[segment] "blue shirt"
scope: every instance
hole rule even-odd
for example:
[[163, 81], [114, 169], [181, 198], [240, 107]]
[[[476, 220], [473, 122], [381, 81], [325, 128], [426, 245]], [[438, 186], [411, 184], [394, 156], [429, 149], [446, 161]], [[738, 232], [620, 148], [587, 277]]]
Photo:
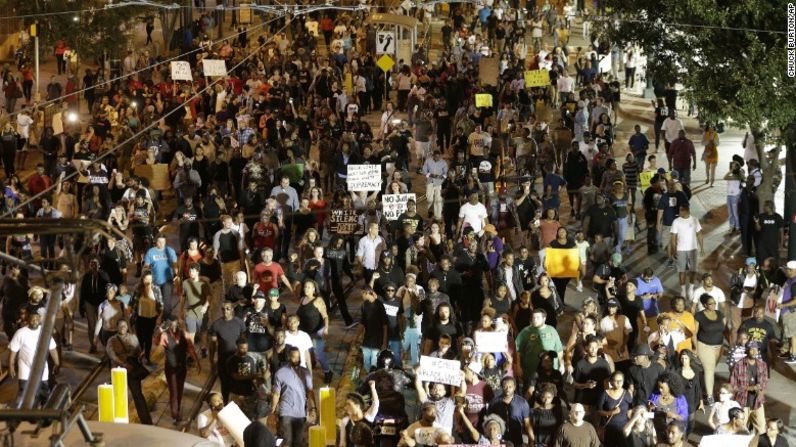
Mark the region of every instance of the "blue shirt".
[[669, 192], [662, 194], [658, 205], [658, 210], [663, 210], [662, 225], [667, 226], [671, 226], [673, 221], [678, 217], [679, 209], [680, 206], [688, 206], [689, 201], [685, 193], [680, 191], [672, 193]]
[[557, 174], [553, 173], [547, 173], [545, 177], [543, 187], [546, 192], [547, 186], [551, 186], [553, 194], [557, 194], [562, 186], [566, 185], [567, 183], [565, 179]]
[[[658, 277], [653, 277], [649, 282], [645, 282], [641, 277], [636, 277], [636, 284], [637, 288], [636, 295], [638, 297], [642, 297], [646, 294], [658, 294], [663, 293], [662, 283]], [[647, 317], [656, 317], [659, 313], [657, 299], [648, 298], [646, 299], [642, 299], [644, 312]]]
[[173, 280], [175, 273], [171, 265], [177, 262], [177, 256], [174, 250], [167, 246], [163, 249], [159, 249], [155, 247], [150, 248], [147, 252], [144, 259], [144, 263], [150, 267], [152, 272], [154, 284], [159, 286]]
[[649, 146], [649, 141], [645, 134], [639, 133], [631, 136], [629, 140], [628, 144], [634, 154], [636, 154], [645, 151]]
[[[796, 298], [796, 282], [796, 278], [791, 278], [786, 281], [783, 286], [783, 293], [782, 304], [786, 304], [790, 302]], [[789, 312], [796, 312], [796, 309], [792, 308], [781, 308], [781, 315], [784, 315]]]

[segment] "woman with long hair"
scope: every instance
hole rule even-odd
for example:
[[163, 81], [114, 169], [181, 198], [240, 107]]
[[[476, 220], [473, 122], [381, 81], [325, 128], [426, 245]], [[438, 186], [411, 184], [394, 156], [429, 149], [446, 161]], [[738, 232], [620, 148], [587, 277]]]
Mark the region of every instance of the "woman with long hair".
[[558, 297], [556, 288], [548, 274], [544, 272], [537, 278], [537, 287], [532, 291], [531, 298], [531, 304], [534, 309], [541, 308], [545, 310], [547, 314], [546, 320], [546, 324], [555, 328], [557, 325]]
[[[549, 247], [553, 249], [571, 249], [576, 248], [574, 240], [570, 238], [568, 230], [563, 227], [559, 227], [556, 231], [556, 238], [550, 242]], [[558, 293], [559, 305], [556, 312], [559, 314], [563, 313], [564, 309], [563, 308], [565, 301], [566, 290], [571, 278], [567, 276], [557, 276], [551, 278]]]
[[597, 404], [597, 412], [602, 419], [600, 423], [604, 431], [603, 443], [607, 446], [621, 446], [624, 442], [624, 428], [629, 419], [628, 415], [632, 404], [632, 395], [623, 387], [625, 378], [623, 373], [619, 371], [614, 371], [611, 375], [608, 381], [608, 388], [604, 390]]
[[689, 432], [693, 431], [695, 424], [695, 416], [697, 411], [704, 409], [703, 394], [704, 387], [702, 369], [699, 360], [694, 352], [688, 349], [683, 349], [677, 356], [675, 372], [679, 377], [684, 386], [684, 394], [688, 403], [689, 414], [688, 415], [687, 428]]
[[149, 270], [144, 271], [132, 297], [131, 306], [133, 310], [133, 318], [135, 322], [136, 334], [141, 342], [144, 353], [144, 360], [150, 364], [149, 356], [151, 352], [153, 337], [158, 319], [162, 316], [163, 310], [163, 300], [160, 288], [154, 285], [152, 272]]
[[677, 375], [670, 373], [664, 373], [657, 378], [655, 391], [649, 396], [649, 411], [654, 412], [653, 422], [657, 432], [663, 433], [669, 423], [676, 421], [684, 424], [688, 421], [689, 413], [688, 403], [684, 394], [682, 384]]
[[729, 410], [733, 408], [741, 408], [741, 405], [737, 401], [733, 400], [734, 392], [732, 385], [729, 383], [724, 383], [719, 386], [718, 395], [718, 400], [712, 404], [708, 417], [708, 424], [712, 430], [716, 430], [720, 426], [729, 422]]
[[719, 158], [718, 146], [720, 141], [718, 132], [710, 122], [705, 122], [705, 130], [702, 136], [702, 143], [704, 147], [704, 151], [702, 155], [702, 160], [705, 164], [706, 176], [705, 184], [709, 184], [710, 187], [713, 187], [715, 180], [715, 173]]
[[716, 367], [721, 356], [725, 330], [727, 324], [726, 317], [718, 308], [716, 299], [705, 292], [698, 298], [704, 309], [695, 315], [696, 327], [696, 337], [697, 341], [696, 352], [702, 366], [704, 377], [704, 393], [707, 397], [708, 404], [713, 403], [713, 392]]
[[604, 348], [605, 353], [611, 357], [618, 371], [626, 372], [631, 367], [628, 347], [630, 336], [632, 332], [632, 325], [629, 319], [624, 315], [620, 313], [619, 301], [613, 299], [609, 299], [606, 304], [607, 314], [600, 321], [599, 325], [600, 333], [606, 338], [606, 344]]

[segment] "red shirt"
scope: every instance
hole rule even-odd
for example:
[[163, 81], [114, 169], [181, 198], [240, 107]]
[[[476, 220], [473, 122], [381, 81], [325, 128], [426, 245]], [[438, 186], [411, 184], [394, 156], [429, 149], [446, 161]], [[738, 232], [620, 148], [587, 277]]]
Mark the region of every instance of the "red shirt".
[[256, 249], [271, 248], [271, 249], [275, 248], [276, 242], [276, 226], [271, 222], [265, 223], [259, 222], [254, 225], [253, 232], [253, 244]]
[[[265, 264], [261, 262], [255, 266], [254, 273], [254, 282], [258, 283], [260, 290], [267, 290], [278, 287], [278, 280], [284, 275], [284, 271], [281, 266], [281, 265], [276, 262], [272, 262], [271, 264], [266, 266]], [[263, 277], [265, 272], [271, 272], [272, 276], [272, 280], [270, 283], [264, 282]]]

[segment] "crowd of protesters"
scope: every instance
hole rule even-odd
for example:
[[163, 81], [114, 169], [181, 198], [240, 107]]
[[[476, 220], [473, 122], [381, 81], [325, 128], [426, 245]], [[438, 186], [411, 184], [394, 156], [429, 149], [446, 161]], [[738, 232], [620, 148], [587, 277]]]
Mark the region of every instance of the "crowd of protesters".
[[[274, 20], [263, 33], [250, 31], [213, 44], [201, 19], [183, 31], [195, 81], [172, 81], [168, 65], [132, 50], [122, 78], [107, 84], [103, 73], [87, 70], [82, 85], [64, 89], [54, 76], [47, 87], [48, 99], [71, 95], [46, 110], [26, 103], [17, 111], [14, 73], [3, 72], [7, 111], [15, 113], [0, 135], [4, 172], [2, 214], [21, 219], [96, 219], [107, 222], [113, 233], [6, 236], [5, 254], [41, 264], [65, 284], [51, 347], [52, 368], [44, 371], [43, 399], [75, 337], [87, 337], [91, 353], [105, 352], [113, 366], [125, 366], [140, 422], [153, 423], [140, 385], [162, 357], [175, 425], [184, 423], [182, 395], [189, 368], [200, 368], [208, 357], [220, 385], [195, 423], [200, 435], [226, 447], [235, 443], [217, 415], [226, 402], [235, 401], [254, 422], [246, 431], [246, 446], [274, 445], [273, 429], [286, 447], [307, 445], [307, 425], [318, 422], [315, 369], [326, 385], [350, 371], [334, 371], [324, 352], [334, 318], [362, 331], [363, 387], [345, 396], [345, 414], [340, 414], [339, 445], [369, 446], [388, 432], [379, 429], [384, 414], [396, 417], [399, 445], [471, 444], [528, 446], [687, 446], [690, 435], [757, 434], [761, 445], [785, 445], [779, 420], [765, 420], [768, 377], [773, 362], [796, 363], [796, 260], [780, 264], [784, 222], [769, 194], [758, 191], [763, 177], [756, 151], [734, 159], [725, 176], [731, 235], [741, 237], [745, 260], [724, 289], [699, 265], [705, 249], [700, 217], [690, 211], [698, 156], [667, 88], [655, 106], [654, 128], [648, 137], [638, 125], [628, 141], [617, 140], [616, 120], [622, 89], [618, 68], [624, 67], [624, 88], [633, 88], [638, 57], [634, 48], [619, 48], [590, 26], [594, 10], [559, 2], [522, 8], [512, 2], [457, 4], [397, 12], [443, 18], [443, 47], [434, 60], [422, 45], [387, 73], [375, 64], [376, 29], [365, 22], [372, 10], [326, 11]], [[9, 339], [11, 375], [26, 384], [48, 295], [29, 270], [9, 262], [1, 286], [3, 330]], [[425, 383], [418, 368], [423, 356], [460, 361], [461, 384]], [[347, 189], [348, 165], [381, 165], [381, 189], [356, 193]], [[701, 139], [708, 186], [714, 186], [720, 132], [707, 122]], [[393, 221], [380, 208], [383, 195], [421, 191]], [[501, 61], [496, 84], [479, 87], [479, 60], [492, 55]], [[200, 75], [203, 59], [225, 59], [229, 76], [207, 80]], [[575, 275], [550, 269], [562, 250], [577, 253]], [[635, 269], [624, 261], [635, 250], [661, 261], [657, 268]], [[503, 334], [508, 349], [496, 351], [476, 344], [486, 332]], [[525, 88], [524, 71], [547, 70], [551, 85]], [[33, 174], [22, 180], [30, 147], [43, 154]], [[767, 317], [766, 301], [780, 293], [779, 324]], [[667, 268], [678, 272], [679, 288], [664, 289], [660, 277]], [[417, 415], [397, 396], [412, 387], [417, 393]], [[333, 215], [341, 209], [357, 215], [354, 225], [342, 225]], [[729, 380], [716, 384], [716, 369], [723, 360], [729, 365]], [[493, 106], [475, 107], [475, 94], [493, 96]], [[74, 333], [78, 317], [87, 321], [87, 334]], [[708, 426], [695, 424], [699, 410], [709, 413]], [[568, 40], [579, 33], [588, 44], [575, 48]], [[581, 305], [572, 293], [594, 290]], [[361, 295], [361, 310], [349, 309], [348, 302]], [[611, 58], [611, 70], [600, 70], [602, 58]]]

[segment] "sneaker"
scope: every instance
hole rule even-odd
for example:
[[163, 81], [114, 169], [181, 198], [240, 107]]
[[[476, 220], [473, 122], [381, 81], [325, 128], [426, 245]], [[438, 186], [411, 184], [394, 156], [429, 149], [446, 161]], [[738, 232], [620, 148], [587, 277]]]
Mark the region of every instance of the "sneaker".
[[324, 384], [328, 385], [329, 384], [331, 383], [333, 377], [333, 373], [332, 371], [328, 371], [324, 373]]
[[582, 282], [578, 282], [577, 286], [576, 287], [576, 291], [579, 292], [583, 292], [583, 287]]
[[792, 355], [790, 355], [785, 361], [786, 364], [796, 364], [796, 356]]
[[706, 403], [708, 407], [712, 407], [714, 403], [714, 399], [712, 396], [708, 396], [706, 400]]

